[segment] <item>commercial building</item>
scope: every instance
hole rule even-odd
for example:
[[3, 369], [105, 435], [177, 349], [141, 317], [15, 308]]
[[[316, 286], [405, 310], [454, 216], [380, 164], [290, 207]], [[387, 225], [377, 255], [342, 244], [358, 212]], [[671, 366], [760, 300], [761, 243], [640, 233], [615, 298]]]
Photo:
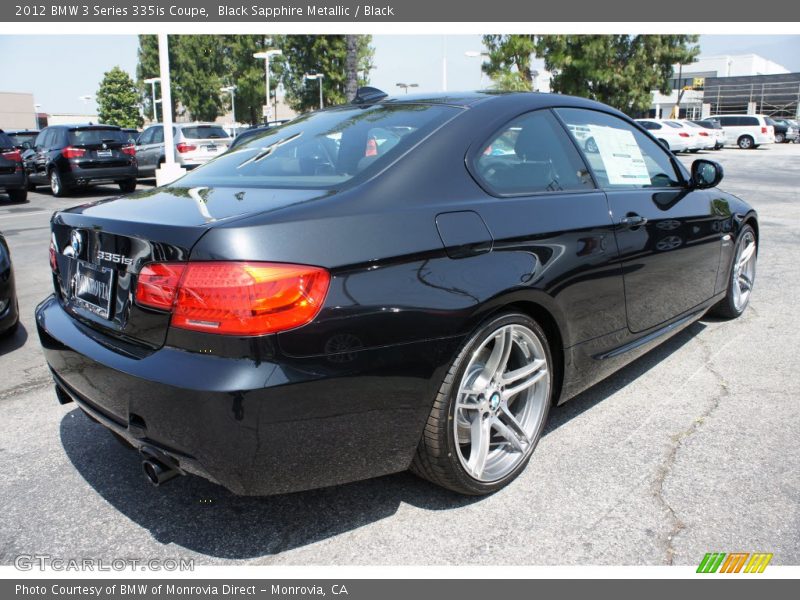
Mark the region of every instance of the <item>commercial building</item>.
[[37, 129], [37, 117], [33, 94], [24, 92], [0, 92], [0, 129], [8, 130], [15, 129]]

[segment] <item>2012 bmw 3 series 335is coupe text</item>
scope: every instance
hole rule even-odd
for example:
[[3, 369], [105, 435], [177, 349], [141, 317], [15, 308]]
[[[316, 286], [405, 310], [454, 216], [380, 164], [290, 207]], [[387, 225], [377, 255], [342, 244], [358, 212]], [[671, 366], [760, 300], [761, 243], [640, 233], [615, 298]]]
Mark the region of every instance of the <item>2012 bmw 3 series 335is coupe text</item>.
[[437, 484], [464, 494], [486, 494], [505, 486], [523, 471], [543, 431], [551, 406], [576, 395], [712, 310], [726, 318], [738, 317], [747, 307], [754, 281], [759, 233], [756, 214], [745, 202], [716, 188], [723, 171], [715, 162], [699, 159], [687, 170], [645, 130], [623, 114], [596, 102], [559, 95], [528, 93], [389, 97], [366, 87], [353, 103], [308, 114], [268, 130], [167, 186], [75, 207], [53, 215], [50, 259], [55, 290], [36, 310], [38, 330], [61, 403], [72, 402], [141, 453], [145, 474], [156, 484], [187, 472], [212, 480], [241, 495], [266, 495], [340, 484], [410, 469]]

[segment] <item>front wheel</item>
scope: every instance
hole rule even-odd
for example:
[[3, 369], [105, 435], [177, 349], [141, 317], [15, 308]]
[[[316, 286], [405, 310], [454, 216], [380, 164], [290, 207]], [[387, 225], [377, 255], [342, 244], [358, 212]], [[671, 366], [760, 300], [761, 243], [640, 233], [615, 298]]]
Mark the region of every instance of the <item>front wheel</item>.
[[7, 193], [11, 201], [16, 203], [27, 202], [27, 196], [28, 192], [27, 187], [22, 189], [8, 190], [7, 189]]
[[727, 293], [724, 299], [712, 308], [712, 312], [724, 318], [731, 319], [739, 317], [748, 306], [755, 279], [757, 255], [757, 240], [753, 228], [749, 225], [745, 225], [742, 229], [738, 239], [729, 277]]
[[507, 485], [524, 470], [542, 433], [552, 401], [553, 385], [553, 364], [546, 336], [541, 327], [527, 315], [513, 312], [488, 320], [465, 344], [452, 364], [437, 394], [411, 467], [413, 472], [441, 486], [463, 494], [480, 495], [491, 493]]

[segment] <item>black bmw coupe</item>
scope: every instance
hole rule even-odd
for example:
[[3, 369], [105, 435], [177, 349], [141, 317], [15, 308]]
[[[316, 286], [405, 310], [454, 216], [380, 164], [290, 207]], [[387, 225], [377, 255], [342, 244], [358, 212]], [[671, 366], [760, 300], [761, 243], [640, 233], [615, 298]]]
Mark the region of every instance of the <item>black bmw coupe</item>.
[[50, 258], [55, 292], [35, 310], [39, 333], [61, 403], [72, 402], [142, 453], [145, 474], [157, 485], [179, 474], [194, 473], [244, 495], [274, 494], [332, 485], [407, 470], [463, 494], [486, 494], [505, 486], [527, 466], [551, 409], [630, 362], [711, 310], [727, 318], [738, 317], [747, 307], [754, 281], [759, 230], [756, 214], [745, 202], [716, 188], [724, 173], [717, 163], [696, 159], [690, 172], [637, 123], [603, 104], [567, 96], [532, 93], [476, 93], [392, 98], [368, 88], [351, 104], [311, 113], [266, 131], [168, 186], [80, 206], [53, 215]]

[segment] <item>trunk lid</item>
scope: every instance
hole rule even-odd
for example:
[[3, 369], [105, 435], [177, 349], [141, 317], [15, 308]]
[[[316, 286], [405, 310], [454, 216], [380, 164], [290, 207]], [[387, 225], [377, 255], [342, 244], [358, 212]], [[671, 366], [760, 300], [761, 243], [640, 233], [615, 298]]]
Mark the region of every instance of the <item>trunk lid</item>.
[[331, 192], [316, 190], [285, 190], [221, 188], [186, 188], [171, 186], [141, 192], [128, 196], [81, 205], [55, 214], [52, 221], [52, 235], [58, 271], [54, 278], [56, 294], [67, 311], [90, 327], [126, 341], [118, 347], [123, 351], [131, 344], [154, 350], [164, 345], [170, 322], [170, 314], [137, 306], [134, 296], [139, 272], [146, 263], [187, 261], [192, 248], [207, 231], [216, 225], [266, 211], [274, 211], [325, 196]]

